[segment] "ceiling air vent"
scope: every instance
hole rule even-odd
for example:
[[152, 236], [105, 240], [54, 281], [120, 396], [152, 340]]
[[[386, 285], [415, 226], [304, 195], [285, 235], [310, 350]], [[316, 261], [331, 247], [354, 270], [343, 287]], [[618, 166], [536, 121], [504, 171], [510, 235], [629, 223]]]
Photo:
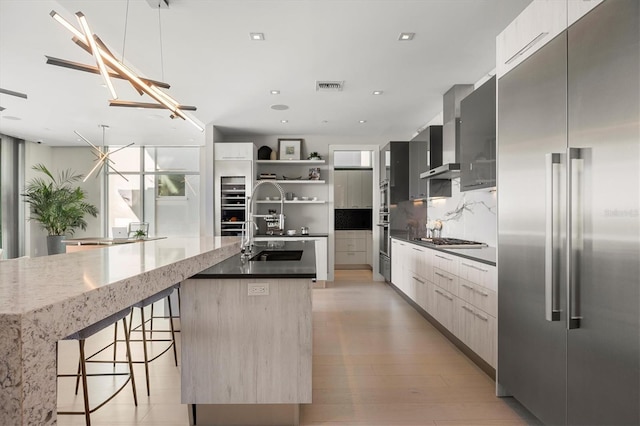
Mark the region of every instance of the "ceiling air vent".
[[316, 81], [316, 91], [330, 92], [334, 92], [343, 91], [344, 81]]

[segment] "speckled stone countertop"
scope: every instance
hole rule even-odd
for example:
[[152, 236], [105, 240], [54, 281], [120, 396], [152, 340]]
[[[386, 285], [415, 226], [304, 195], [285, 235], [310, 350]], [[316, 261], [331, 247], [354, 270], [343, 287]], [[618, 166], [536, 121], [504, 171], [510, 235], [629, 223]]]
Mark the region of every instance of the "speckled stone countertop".
[[94, 323], [139, 301], [186, 279], [238, 253], [240, 241], [239, 237], [194, 237], [190, 238], [171, 238], [134, 244], [109, 246], [99, 249], [35, 258], [23, 258], [0, 262], [0, 422], [3, 426], [16, 425], [56, 425], [56, 342], [74, 332]]
[[191, 278], [198, 279], [221, 278], [316, 278], [315, 245], [314, 241], [284, 241], [276, 247], [270, 247], [270, 243], [256, 241], [251, 257], [256, 256], [263, 250], [278, 251], [300, 250], [303, 252], [300, 260], [296, 261], [252, 261], [247, 259], [243, 260], [240, 254], [231, 257], [197, 274]]

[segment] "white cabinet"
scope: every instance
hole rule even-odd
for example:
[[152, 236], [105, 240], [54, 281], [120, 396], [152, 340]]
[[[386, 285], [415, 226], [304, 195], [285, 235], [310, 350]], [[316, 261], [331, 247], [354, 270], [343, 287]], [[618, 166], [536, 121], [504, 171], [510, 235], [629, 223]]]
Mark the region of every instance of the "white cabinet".
[[255, 144], [248, 142], [220, 143], [221, 142], [214, 144], [214, 160], [255, 160], [257, 151]]
[[497, 279], [495, 267], [487, 264], [408, 242], [392, 238], [391, 247], [392, 283], [442, 325], [450, 331], [491, 366], [496, 367], [497, 339], [496, 319], [497, 305]]
[[367, 236], [367, 231], [359, 231], [355, 230], [351, 231], [343, 231], [337, 230], [335, 233], [335, 265], [367, 265], [367, 246], [366, 242]]
[[455, 309], [454, 307], [456, 298], [449, 292], [436, 285], [433, 287], [434, 293], [434, 311], [430, 314], [446, 328], [452, 332], [454, 328]]
[[372, 170], [334, 170], [334, 200], [335, 208], [372, 208]]
[[534, 0], [496, 38], [496, 70], [498, 79], [539, 49], [603, 1], [601, 0]]
[[497, 63], [496, 68], [498, 78], [516, 66], [565, 29], [567, 24], [567, 7], [566, 0], [534, 0], [508, 27], [497, 37], [496, 42]]

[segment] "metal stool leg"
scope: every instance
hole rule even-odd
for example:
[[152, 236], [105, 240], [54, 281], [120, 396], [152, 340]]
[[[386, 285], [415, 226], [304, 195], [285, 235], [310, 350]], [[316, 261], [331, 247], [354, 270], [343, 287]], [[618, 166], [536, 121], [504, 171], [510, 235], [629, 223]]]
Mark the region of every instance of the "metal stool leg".
[[132, 388], [134, 399], [134, 403], [136, 407], [138, 405], [137, 398], [137, 393], [134, 373], [131, 353], [130, 346], [130, 335], [127, 330], [127, 326], [126, 317], [122, 318], [125, 337], [127, 356], [130, 373], [131, 379]]
[[84, 408], [86, 423], [87, 426], [91, 426], [90, 416], [90, 412], [88, 395], [87, 380], [87, 375], [85, 357], [85, 349], [84, 351], [85, 340], [79, 340], [79, 345], [81, 361], [82, 382], [83, 390]]
[[169, 317], [169, 321], [171, 333], [172, 342], [174, 355], [175, 365], [178, 366], [177, 353], [177, 351], [175, 339], [175, 332], [174, 327], [172, 310], [171, 301], [171, 295], [167, 296], [168, 303]]
[[144, 314], [144, 308], [140, 308], [141, 316], [142, 333], [143, 339], [143, 347], [144, 361], [146, 381], [147, 391], [147, 395], [150, 396], [149, 370], [148, 363], [147, 343], [146, 336], [146, 332]]

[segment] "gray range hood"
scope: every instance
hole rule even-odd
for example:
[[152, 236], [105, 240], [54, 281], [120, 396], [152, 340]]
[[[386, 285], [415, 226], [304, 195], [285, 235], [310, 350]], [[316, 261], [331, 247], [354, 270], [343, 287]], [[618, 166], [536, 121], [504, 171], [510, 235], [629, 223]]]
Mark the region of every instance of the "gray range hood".
[[474, 84], [459, 84], [451, 87], [443, 96], [443, 140], [442, 165], [435, 167], [420, 174], [420, 179], [453, 179], [460, 176], [459, 150], [460, 142], [459, 134], [460, 120], [460, 101], [474, 90]]
[[441, 166], [436, 167], [420, 174], [420, 179], [432, 179], [430, 178], [439, 179], [451, 179], [459, 177], [460, 171], [460, 163], [448, 163]]

